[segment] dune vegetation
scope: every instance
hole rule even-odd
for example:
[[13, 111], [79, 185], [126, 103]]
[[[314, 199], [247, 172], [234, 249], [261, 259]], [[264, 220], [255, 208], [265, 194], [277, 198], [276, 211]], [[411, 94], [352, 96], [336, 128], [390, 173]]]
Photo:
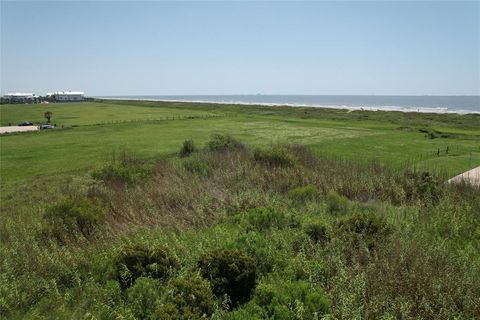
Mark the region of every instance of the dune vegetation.
[[[480, 189], [467, 184], [448, 185], [445, 178], [480, 163], [479, 116], [429, 115], [280, 108], [134, 102], [93, 102], [85, 106], [112, 104], [132, 112], [130, 119], [136, 119], [135, 108], [164, 112], [174, 108], [177, 119], [147, 119], [99, 124], [100, 118], [84, 124], [65, 123], [63, 129], [1, 137], [2, 184], [0, 229], [0, 318], [49, 319], [53, 318], [126, 319], [474, 319], [480, 315]], [[19, 120], [6, 106], [1, 106], [2, 117]]]

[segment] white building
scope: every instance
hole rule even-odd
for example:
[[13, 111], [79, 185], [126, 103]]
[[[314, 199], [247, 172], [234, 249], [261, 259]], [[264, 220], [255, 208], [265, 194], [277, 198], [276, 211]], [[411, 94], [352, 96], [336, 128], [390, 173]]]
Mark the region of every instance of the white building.
[[34, 101], [36, 97], [35, 96], [33, 93], [8, 93], [3, 97], [6, 99], [10, 101], [11, 102], [18, 102], [16, 103], [23, 102], [29, 102]]
[[60, 102], [82, 101], [84, 100], [84, 92], [68, 91], [57, 91], [59, 92], [47, 93], [47, 97], [52, 97], [55, 101]]

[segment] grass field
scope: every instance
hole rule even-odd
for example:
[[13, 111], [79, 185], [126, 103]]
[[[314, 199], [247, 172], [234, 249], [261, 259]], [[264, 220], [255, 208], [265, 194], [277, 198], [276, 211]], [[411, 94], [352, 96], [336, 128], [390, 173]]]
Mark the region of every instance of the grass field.
[[27, 105], [0, 105], [1, 124], [28, 120], [41, 122], [46, 109], [53, 112], [52, 120], [60, 129], [0, 136], [1, 211], [0, 216], [0, 319], [365, 319], [476, 319], [480, 314], [480, 218], [480, 189], [474, 186], [445, 184], [445, 179], [480, 164], [480, 116], [439, 115], [386, 112], [350, 112], [343, 110], [127, 101], [100, 101], [75, 104]]
[[[297, 143], [311, 146], [317, 151], [325, 154], [363, 161], [375, 160], [395, 166], [403, 166], [418, 163], [427, 169], [440, 170], [447, 175], [454, 175], [480, 164], [480, 116], [466, 116], [456, 125], [457, 116], [429, 115], [407, 115], [399, 113], [389, 113], [357, 112], [349, 113], [343, 110], [326, 110], [212, 105], [204, 104], [109, 101], [65, 104], [35, 105], [2, 105], [0, 111], [2, 124], [26, 121], [41, 121], [43, 114], [47, 109], [53, 112], [52, 122], [65, 129], [28, 134], [23, 134], [0, 137], [1, 149], [1, 167], [0, 172], [3, 186], [26, 179], [90, 169], [109, 158], [112, 152], [123, 150], [134, 152], [146, 158], [153, 158], [174, 154], [183, 140], [192, 139], [201, 146], [214, 133], [228, 133], [248, 143], [255, 144], [284, 143]], [[418, 131], [423, 128], [441, 131], [449, 136], [444, 138], [428, 139], [424, 133]], [[447, 156], [444, 151], [448, 146], [450, 151]], [[438, 149], [442, 151], [439, 158], [436, 154]]]

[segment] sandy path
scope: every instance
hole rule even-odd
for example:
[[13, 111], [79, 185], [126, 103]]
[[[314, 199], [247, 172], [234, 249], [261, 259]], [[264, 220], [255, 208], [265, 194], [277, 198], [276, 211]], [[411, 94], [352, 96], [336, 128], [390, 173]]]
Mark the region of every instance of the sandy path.
[[462, 181], [468, 182], [473, 185], [480, 186], [480, 166], [479, 166], [454, 177], [448, 180], [449, 183], [455, 183], [464, 182]]
[[38, 126], [3, 126], [5, 127], [0, 127], [0, 134], [8, 133], [21, 132], [35, 131], [39, 130]]

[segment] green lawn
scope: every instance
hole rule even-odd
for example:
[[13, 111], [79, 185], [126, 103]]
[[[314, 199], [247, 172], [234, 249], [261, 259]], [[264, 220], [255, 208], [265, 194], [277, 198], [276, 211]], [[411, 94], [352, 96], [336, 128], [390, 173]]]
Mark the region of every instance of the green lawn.
[[[48, 109], [53, 112], [53, 122], [66, 129], [13, 135], [0, 137], [1, 149], [1, 177], [3, 186], [30, 178], [61, 173], [88, 170], [105, 162], [114, 151], [125, 150], [146, 158], [152, 158], [176, 153], [184, 139], [192, 139], [200, 146], [214, 133], [228, 133], [249, 144], [296, 143], [308, 145], [320, 153], [362, 161], [376, 160], [388, 165], [401, 166], [419, 164], [426, 169], [439, 169], [447, 175], [453, 175], [480, 164], [480, 118], [474, 116], [416, 115], [393, 113], [349, 113], [343, 110], [325, 110], [240, 106], [225, 106], [202, 104], [110, 101], [43, 105], [3, 105], [0, 110], [1, 122], [42, 121], [43, 112]], [[425, 127], [453, 134], [447, 138], [429, 139], [417, 129]], [[442, 151], [440, 158], [436, 154], [437, 148]], [[450, 151], [448, 156], [444, 151], [448, 145]], [[206, 118], [184, 119], [189, 116]]]
[[213, 113], [200, 110], [189, 110], [167, 107], [151, 107], [139, 105], [123, 105], [112, 103], [104, 103], [85, 102], [81, 103], [66, 103], [11, 105], [5, 105], [1, 106], [1, 125], [4, 126], [10, 123], [15, 124], [25, 121], [37, 122], [41, 123], [45, 122], [44, 113], [50, 110], [53, 114], [51, 121], [59, 125], [83, 125], [100, 124], [119, 121], [132, 120], [154, 120], [168, 117], [191, 116], [199, 116], [212, 115]]

